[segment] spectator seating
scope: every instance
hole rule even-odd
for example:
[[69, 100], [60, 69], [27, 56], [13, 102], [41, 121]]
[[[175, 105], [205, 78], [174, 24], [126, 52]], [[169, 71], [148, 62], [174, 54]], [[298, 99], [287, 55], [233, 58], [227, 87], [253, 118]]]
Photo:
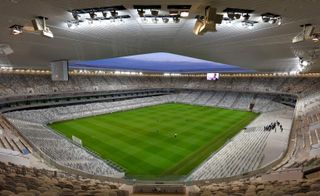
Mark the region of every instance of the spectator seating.
[[[233, 106], [237, 109], [237, 99], [243, 98], [248, 93], [238, 93], [221, 91], [215, 92], [190, 91], [177, 94], [133, 99], [115, 102], [109, 102], [91, 103], [79, 105], [75, 105], [34, 110], [15, 111], [5, 114], [12, 123], [20, 130], [23, 135], [45, 154], [61, 165], [96, 175], [101, 175], [115, 177], [121, 177], [124, 175], [119, 171], [109, 166], [109, 164], [103, 161], [90, 152], [75, 145], [62, 136], [54, 132], [44, 125], [51, 122], [71, 119], [125, 110], [170, 102], [178, 102], [194, 104], [204, 103], [208, 106], [229, 107]], [[247, 136], [238, 140], [237, 138], [226, 146], [221, 151], [227, 150], [229, 154], [236, 149], [241, 150], [244, 154], [241, 160], [232, 160], [232, 155], [228, 156], [224, 158], [224, 154], [217, 153], [216, 157], [223, 162], [227, 160], [230, 164], [224, 169], [230, 172], [219, 171], [221, 173], [212, 173], [208, 172], [208, 168], [219, 164], [216, 159], [212, 159], [212, 163], [208, 160], [208, 166], [191, 179], [196, 180], [211, 178], [218, 178], [241, 174], [256, 169], [259, 165], [263, 149], [263, 145], [267, 136], [263, 137], [261, 132], [257, 131], [257, 138], [261, 137], [265, 139], [260, 140], [254, 139], [253, 134], [242, 133], [238, 136]], [[264, 102], [258, 100], [255, 104], [266, 104], [259, 107], [262, 108], [268, 108], [261, 111], [268, 111], [284, 109], [287, 106], [278, 107], [277, 103], [269, 100], [270, 96], [264, 96]], [[243, 148], [233, 146], [240, 144], [242, 139], [251, 143], [244, 143]], [[242, 163], [249, 168], [234, 168]], [[256, 149], [259, 155], [251, 156], [250, 152], [254, 152]], [[247, 164], [246, 161], [254, 161], [253, 165]], [[202, 171], [208, 174], [205, 177], [202, 173]], [[252, 94], [247, 95], [252, 98]], [[232, 171], [228, 170], [232, 167]]]
[[44, 153], [52, 159], [61, 165], [86, 172], [90, 174], [114, 177], [123, 177], [123, 173], [109, 166], [107, 163], [96, 157], [84, 149], [77, 146], [62, 136], [52, 131], [40, 124], [32, 123], [26, 121], [11, 119], [11, 121], [21, 132], [25, 137]]
[[[56, 93], [101, 91], [135, 89], [158, 88], [172, 88], [177, 89], [179, 93], [164, 96], [135, 99], [113, 102], [105, 102], [32, 110], [10, 112], [4, 115], [15, 125], [28, 140], [58, 163], [70, 168], [83, 170], [89, 173], [117, 177], [121, 177], [122, 173], [97, 157], [93, 154], [71, 143], [63, 137], [53, 132], [43, 125], [50, 122], [82, 117], [130, 109], [169, 102], [178, 102], [201, 105], [222, 107], [247, 110], [250, 104], [254, 103], [253, 112], [269, 112], [287, 110], [288, 106], [276, 102], [274, 93], [286, 93], [300, 96], [296, 105], [296, 114], [294, 130], [290, 141], [294, 143], [293, 150], [290, 160], [285, 166], [289, 166], [296, 162], [297, 157], [309, 160], [319, 154], [320, 148], [320, 103], [320, 95], [318, 91], [320, 84], [318, 78], [306, 77], [297, 78], [285, 77], [267, 77], [257, 78], [253, 77], [233, 78], [222, 78], [218, 81], [208, 81], [204, 78], [194, 77], [122, 76], [99, 76], [71, 75], [69, 82], [51, 82], [50, 75], [0, 73], [0, 100], [8, 100], [14, 96], [37, 95], [47, 95]], [[257, 169], [261, 161], [261, 152], [264, 148], [265, 139], [268, 133], [260, 130], [261, 127], [257, 126], [238, 135], [222, 149], [211, 156], [208, 161], [195, 170], [189, 178], [195, 180], [226, 177], [240, 174]], [[7, 135], [0, 135], [0, 147], [11, 148], [9, 144], [13, 140]], [[11, 143], [14, 150], [18, 150], [24, 143]], [[222, 162], [229, 163], [223, 165], [222, 169], [213, 169]], [[240, 158], [232, 156], [232, 151], [237, 151]], [[243, 147], [238, 137], [247, 143]], [[243, 149], [240, 153], [236, 149]], [[254, 139], [249, 137], [255, 135]]]
[[104, 182], [97, 180], [81, 178], [81, 177], [59, 172], [60, 171], [51, 171], [42, 169], [30, 168], [18, 166], [13, 164], [5, 164], [0, 162], [0, 195], [28, 195], [32, 196], [43, 195], [49, 196], [70, 195], [102, 195], [125, 196], [129, 195], [127, 191], [119, 190], [119, 184]]
[[244, 130], [236, 136], [230, 141], [226, 144], [216, 153], [211, 156], [204, 164], [199, 167], [189, 176], [188, 180], [201, 180], [217, 178], [222, 178], [237, 175], [255, 170], [258, 168], [263, 156], [263, 151], [266, 144], [267, 138], [270, 132], [268, 131], [263, 131], [263, 127], [257, 127]]
[[250, 77], [236, 78], [230, 77], [222, 78], [217, 81], [207, 81], [205, 77], [179, 77], [133, 76], [121, 76], [83, 75], [71, 75], [68, 82], [55, 82], [51, 81], [50, 75], [38, 74], [26, 74], [0, 73], [0, 98], [4, 98], [12, 96], [40, 95], [69, 92], [79, 92], [102, 91], [136, 89], [165, 88], [190, 89], [219, 90], [249, 92], [270, 92], [296, 94], [311, 94], [319, 88], [320, 84], [317, 78], [307, 77], [303, 78], [291, 77], [269, 77], [262, 78]]
[[318, 174], [316, 177], [308, 179], [299, 179], [280, 181], [265, 181], [260, 177], [254, 177], [249, 179], [245, 179], [231, 182], [213, 183], [207, 184], [209, 185], [200, 186], [200, 193], [189, 193], [189, 195], [197, 196], [195, 195], [204, 196], [219, 195], [223, 196], [232, 195], [246, 195], [250, 196], [259, 195], [263, 196], [276, 195], [280, 196], [284, 195], [305, 196], [303, 195], [311, 196], [315, 196], [320, 195], [320, 177]]

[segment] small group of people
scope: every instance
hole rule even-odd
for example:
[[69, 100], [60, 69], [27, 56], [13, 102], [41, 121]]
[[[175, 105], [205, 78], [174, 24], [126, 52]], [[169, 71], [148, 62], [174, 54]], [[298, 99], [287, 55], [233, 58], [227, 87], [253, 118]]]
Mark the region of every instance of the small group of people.
[[275, 133], [277, 129], [275, 128], [279, 127], [281, 132], [283, 132], [283, 127], [281, 123], [277, 120], [276, 122], [272, 122], [272, 123], [266, 126], [264, 126], [264, 131], [268, 131], [275, 130]]

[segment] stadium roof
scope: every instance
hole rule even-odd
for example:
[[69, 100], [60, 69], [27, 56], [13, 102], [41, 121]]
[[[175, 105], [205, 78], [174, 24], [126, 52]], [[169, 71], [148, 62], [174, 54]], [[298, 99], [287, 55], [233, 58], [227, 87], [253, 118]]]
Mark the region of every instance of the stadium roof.
[[193, 73], [198, 72], [202, 73], [205, 72], [251, 72], [252, 70], [245, 69], [245, 68], [208, 61], [169, 53], [160, 52], [158, 53], [154, 53], [112, 58], [89, 61], [72, 61], [69, 65], [73, 68], [95, 68], [99, 69], [120, 70], [144, 71], [157, 72], [169, 72], [171, 73], [176, 72], [180, 73], [185, 72]]
[[[242, 68], [260, 71], [290, 71], [297, 67], [299, 61], [292, 51], [292, 38], [302, 31], [300, 25], [309, 23], [314, 24], [320, 24], [319, 10], [320, 1], [316, 0], [303, 1], [281, 0], [236, 0], [232, 1], [220, 0], [113, 0], [106, 1], [100, 0], [92, 0], [88, 1], [78, 0], [59, 1], [55, 0], [2, 0], [0, 10], [0, 44], [8, 44], [13, 49], [13, 53], [7, 56], [14, 67], [23, 67], [48, 68], [50, 61], [65, 59], [84, 61], [95, 59], [102, 59], [157, 52], [161, 51], [226, 64], [238, 66]], [[204, 9], [209, 5], [216, 7], [218, 13], [222, 13], [225, 8], [238, 8], [255, 10], [251, 15], [250, 20], [259, 21], [252, 29], [244, 28], [240, 19], [229, 26], [224, 22], [217, 26], [217, 32], [206, 34], [202, 36], [196, 36], [192, 32], [196, 19], [196, 15], [203, 15]], [[85, 16], [84, 22], [74, 29], [68, 28], [66, 21], [74, 19], [72, 15], [68, 10], [107, 6], [122, 5], [127, 9], [119, 11], [120, 14], [128, 15], [131, 17], [120, 21], [113, 22], [107, 21], [95, 21], [93, 25], [89, 25]], [[166, 24], [160, 21], [156, 24], [150, 21], [146, 23], [142, 21], [133, 5], [158, 4], [162, 6], [159, 14], [168, 14], [167, 5], [173, 4], [183, 5], [187, 4], [192, 5], [189, 16], [181, 19], [179, 23], [170, 22]], [[44, 16], [48, 17], [47, 23], [54, 35], [53, 39], [46, 38], [33, 31], [31, 20], [37, 16]], [[261, 14], [268, 12], [282, 15], [282, 26], [272, 25], [261, 20]], [[10, 35], [10, 26], [15, 24], [23, 25], [24, 32], [16, 36]], [[320, 66], [315, 66], [312, 71], [320, 71]]]

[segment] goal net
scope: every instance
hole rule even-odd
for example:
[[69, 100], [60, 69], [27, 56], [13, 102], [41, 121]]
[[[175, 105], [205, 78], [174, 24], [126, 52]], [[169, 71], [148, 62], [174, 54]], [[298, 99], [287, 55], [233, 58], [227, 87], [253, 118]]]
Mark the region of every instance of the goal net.
[[72, 136], [72, 140], [76, 143], [82, 146], [82, 140], [73, 135]]

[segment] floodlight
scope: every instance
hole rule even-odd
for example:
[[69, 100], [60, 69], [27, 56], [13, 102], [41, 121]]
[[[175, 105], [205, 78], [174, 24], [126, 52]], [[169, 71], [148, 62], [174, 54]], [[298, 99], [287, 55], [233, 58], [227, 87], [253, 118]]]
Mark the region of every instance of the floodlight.
[[9, 27], [11, 30], [11, 34], [14, 35], [22, 34], [23, 32], [23, 26], [21, 25], [13, 25]]
[[174, 18], [173, 16], [173, 22], [175, 23], [179, 23], [180, 21], [180, 20], [179, 16], [175, 16]]
[[263, 22], [268, 23], [270, 21], [270, 17], [264, 16], [262, 16], [262, 18]]
[[278, 17], [278, 22], [277, 23], [279, 26], [282, 25], [282, 17]]
[[107, 12], [105, 11], [103, 11], [102, 14], [104, 18], [107, 18]]
[[163, 17], [162, 19], [164, 23], [168, 23], [169, 21], [170, 20], [166, 17]]
[[151, 15], [157, 17], [159, 13], [159, 11], [157, 10], [151, 10]]
[[229, 19], [234, 20], [235, 16], [235, 13], [227, 13]]
[[237, 13], [235, 15], [234, 13], [234, 17], [237, 19], [240, 19], [241, 15], [242, 14]]
[[138, 10], [138, 14], [140, 17], [144, 17], [145, 11], [142, 9], [138, 9], [137, 12]]
[[250, 16], [247, 12], [246, 14], [243, 15], [244, 19], [245, 20], [249, 20]]
[[152, 19], [152, 22], [156, 24], [158, 24], [156, 23], [160, 20], [159, 19], [155, 17], [155, 18]]
[[118, 16], [118, 12], [116, 10], [112, 10], [114, 11], [111, 11], [111, 15], [114, 19], [115, 18]]
[[96, 16], [97, 15], [93, 12], [90, 12], [89, 14], [91, 19], [94, 20]]
[[72, 15], [75, 20], [79, 20], [79, 16], [80, 17], [76, 11], [74, 11], [73, 10]]

